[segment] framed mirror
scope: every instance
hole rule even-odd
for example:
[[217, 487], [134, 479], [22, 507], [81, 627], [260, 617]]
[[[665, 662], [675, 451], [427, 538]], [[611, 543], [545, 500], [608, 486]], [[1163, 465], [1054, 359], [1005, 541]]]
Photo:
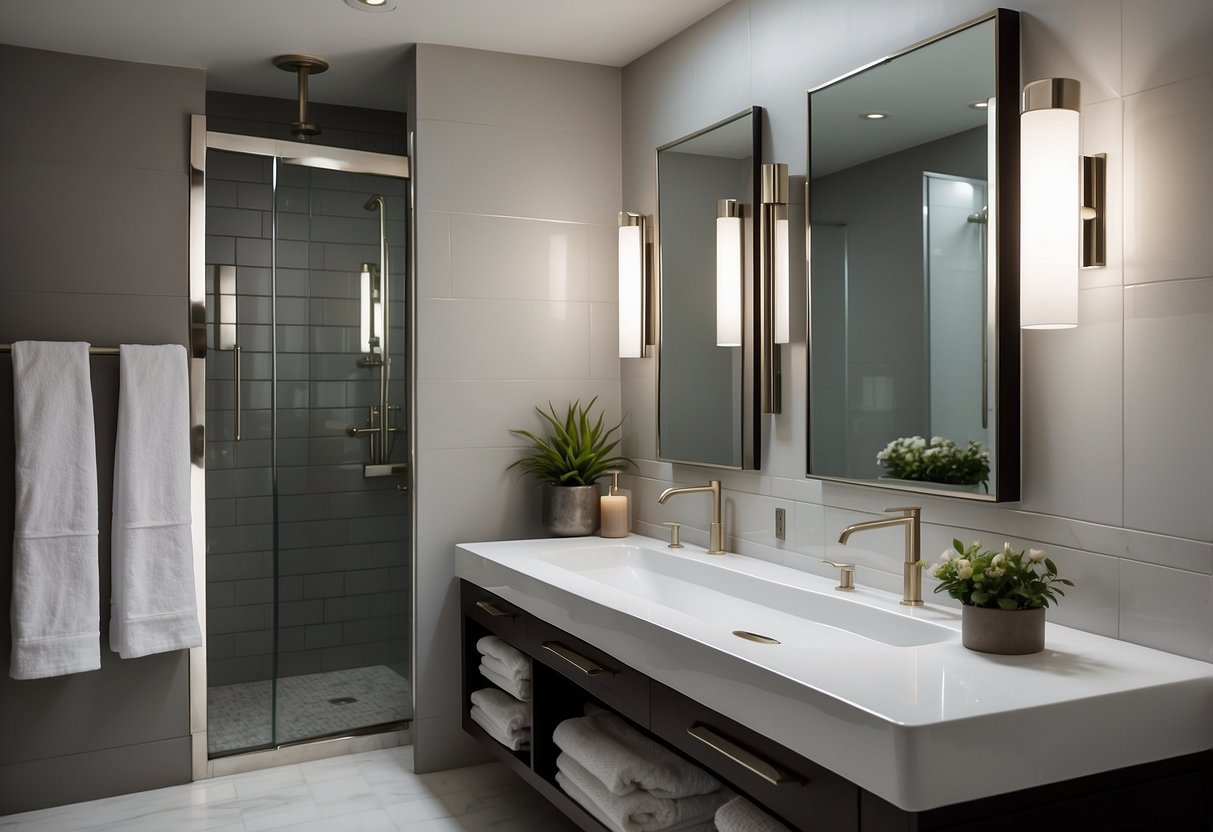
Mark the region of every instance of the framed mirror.
[[658, 455], [662, 460], [739, 469], [758, 468], [760, 436], [758, 414], [755, 286], [759, 268], [755, 217], [760, 195], [761, 108], [754, 107], [657, 149], [658, 212], [657, 233], [660, 297], [658, 368]]
[[1019, 498], [1019, 302], [1018, 295], [1019, 45], [1017, 13], [999, 9], [810, 91], [807, 204], [809, 255], [808, 473], [810, 477], [993, 501]]

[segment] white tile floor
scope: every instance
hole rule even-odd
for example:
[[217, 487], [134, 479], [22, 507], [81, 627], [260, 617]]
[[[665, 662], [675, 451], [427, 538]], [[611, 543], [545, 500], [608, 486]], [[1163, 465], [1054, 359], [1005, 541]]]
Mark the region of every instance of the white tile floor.
[[297, 832], [573, 832], [577, 828], [502, 764], [495, 763], [422, 775], [412, 774], [412, 746], [403, 746], [217, 778], [196, 783], [1, 817], [0, 832], [258, 832], [262, 830], [290, 830]]

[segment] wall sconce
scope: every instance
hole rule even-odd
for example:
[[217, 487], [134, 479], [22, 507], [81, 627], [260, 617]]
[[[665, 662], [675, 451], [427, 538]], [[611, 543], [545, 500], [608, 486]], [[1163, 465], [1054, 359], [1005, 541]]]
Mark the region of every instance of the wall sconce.
[[215, 350], [230, 351], [233, 357], [233, 441], [240, 441], [242, 437], [241, 362], [241, 350], [237, 336], [238, 316], [237, 273], [235, 265], [218, 265], [215, 283], [216, 305], [216, 321]]
[[1086, 156], [1081, 155], [1080, 115], [1080, 83], [1075, 79], [1057, 78], [1035, 81], [1024, 87], [1021, 125], [1021, 327], [1027, 329], [1058, 329], [1078, 326], [1078, 268], [1103, 266], [1106, 262], [1106, 223], [1104, 207], [1106, 188], [1106, 155]]
[[654, 343], [650, 300], [651, 290], [648, 265], [647, 222], [645, 215], [631, 212], [618, 212], [618, 287], [619, 311], [619, 358], [639, 358], [647, 355], [647, 348]]
[[789, 191], [788, 166], [782, 163], [768, 163], [761, 166], [762, 233], [762, 277], [759, 302], [761, 311], [760, 354], [762, 413], [779, 413], [781, 409], [781, 355], [777, 345], [790, 343], [789, 277], [789, 234], [788, 213]]
[[740, 347], [742, 342], [742, 224], [741, 207], [736, 199], [718, 199], [717, 204], [716, 235], [716, 319], [717, 345], [724, 347]]
[[383, 312], [381, 298], [381, 280], [378, 268], [372, 263], [363, 263], [360, 272], [361, 319], [360, 334], [361, 351], [365, 356], [357, 362], [360, 367], [378, 366], [382, 359], [382, 350], [380, 332]]

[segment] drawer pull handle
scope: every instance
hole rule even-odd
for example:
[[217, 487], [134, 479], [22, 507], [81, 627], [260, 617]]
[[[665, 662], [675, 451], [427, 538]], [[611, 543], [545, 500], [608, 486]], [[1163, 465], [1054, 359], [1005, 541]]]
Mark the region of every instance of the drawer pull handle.
[[605, 675], [614, 675], [615, 671], [604, 668], [591, 660], [577, 653], [560, 643], [553, 641], [546, 641], [542, 643], [542, 647], [575, 667], [587, 676], [593, 677]]
[[773, 785], [804, 784], [806, 780], [758, 756], [703, 724], [697, 723], [688, 728], [689, 735]]
[[512, 619], [517, 617], [517, 613], [513, 613], [502, 609], [489, 601], [481, 600], [476, 602], [477, 607], [492, 617], [508, 617]]

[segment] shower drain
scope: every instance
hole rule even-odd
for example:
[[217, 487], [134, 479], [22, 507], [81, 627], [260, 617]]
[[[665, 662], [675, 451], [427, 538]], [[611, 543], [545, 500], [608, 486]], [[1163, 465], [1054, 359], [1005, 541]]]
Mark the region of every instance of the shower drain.
[[355, 697], [346, 696], [334, 698], [328, 700], [329, 704], [336, 705], [345, 705], [354, 703], [358, 701]]

